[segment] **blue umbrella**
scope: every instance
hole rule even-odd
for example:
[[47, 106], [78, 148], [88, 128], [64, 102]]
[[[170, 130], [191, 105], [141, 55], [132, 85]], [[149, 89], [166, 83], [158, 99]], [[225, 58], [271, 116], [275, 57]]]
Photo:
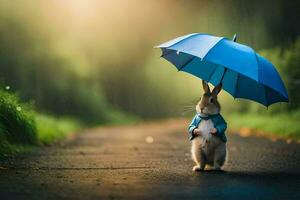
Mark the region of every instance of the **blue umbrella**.
[[174, 64], [179, 71], [184, 71], [202, 79], [214, 85], [222, 84], [222, 88], [229, 93], [235, 98], [240, 98], [249, 99], [262, 104], [268, 106], [277, 102], [288, 102], [288, 96], [284, 84], [272, 63], [257, 53], [250, 47], [236, 42], [236, 34], [232, 40], [222, 37], [218, 37], [206, 34], [195, 33], [176, 38], [172, 40], [155, 47], [162, 49], [162, 57]]

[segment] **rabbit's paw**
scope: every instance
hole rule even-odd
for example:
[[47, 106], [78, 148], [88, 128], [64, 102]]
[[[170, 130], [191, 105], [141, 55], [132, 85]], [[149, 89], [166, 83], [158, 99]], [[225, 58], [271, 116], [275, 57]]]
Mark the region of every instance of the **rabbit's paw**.
[[216, 172], [226, 172], [219, 166], [214, 166], [212, 170]]
[[200, 167], [199, 165], [195, 165], [193, 168], [193, 171], [204, 171], [204, 168]]

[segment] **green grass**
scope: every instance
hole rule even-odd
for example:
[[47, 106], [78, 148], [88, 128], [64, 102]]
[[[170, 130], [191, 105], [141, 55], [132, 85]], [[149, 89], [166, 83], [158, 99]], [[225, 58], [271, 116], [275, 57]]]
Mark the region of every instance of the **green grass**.
[[[59, 140], [64, 138], [69, 134], [74, 132], [84, 126], [81, 122], [73, 118], [53, 116], [39, 113], [30, 105], [26, 103], [22, 103], [17, 96], [6, 91], [0, 90], [0, 158], [13, 155], [20, 152], [30, 151], [33, 147], [44, 145], [49, 145]], [[101, 123], [114, 124], [128, 124], [136, 122], [139, 119], [115, 109], [109, 107], [106, 109], [110, 110], [106, 115], [106, 121]]]
[[32, 151], [36, 146], [32, 145], [20, 144], [13, 144], [6, 142], [1, 142], [0, 149], [0, 159], [13, 156], [19, 153], [23, 153]]
[[116, 109], [110, 108], [110, 112], [107, 113], [107, 117], [109, 121], [108, 120], [108, 124], [114, 125], [127, 124], [133, 124], [140, 120], [140, 118], [136, 116], [123, 112], [120, 111]]
[[36, 146], [41, 145], [47, 145], [52, 143], [59, 139], [64, 138], [67, 134], [71, 133], [80, 128], [81, 124], [77, 121], [73, 119], [65, 118], [55, 118], [55, 117], [42, 114], [38, 114], [29, 104], [23, 103], [19, 101], [18, 97], [10, 93], [0, 90], [0, 157], [4, 157], [13, 155], [17, 153], [22, 152], [29, 151]]
[[37, 132], [37, 137], [38, 143], [44, 145], [48, 145], [60, 139], [62, 139], [68, 135], [68, 134], [72, 133], [77, 130], [81, 127], [81, 123], [78, 121], [74, 119], [62, 117], [61, 118], [57, 118], [52, 116], [41, 114], [37, 114], [36, 118]]
[[29, 105], [25, 104], [19, 102], [18, 98], [14, 95], [7, 93], [9, 92], [0, 91], [0, 157], [6, 156], [8, 155], [12, 155], [19, 152], [23, 152], [29, 150], [34, 143], [35, 145], [37, 141], [36, 138], [36, 130], [35, 117], [34, 119], [35, 113], [31, 109]]
[[36, 139], [35, 135], [36, 131], [35, 118], [35, 114], [32, 110], [28, 104], [24, 104], [20, 102], [16, 96], [8, 93], [9, 92], [0, 91], [0, 134], [1, 142], [6, 141], [17, 144], [32, 144], [36, 143]]
[[257, 131], [262, 132], [268, 135], [272, 135], [277, 136], [283, 138], [289, 138], [299, 140], [300, 138], [300, 125], [299, 121], [300, 117], [300, 111], [295, 112], [287, 113], [269, 115], [255, 114], [248, 113], [244, 114], [230, 114], [225, 116], [230, 130], [238, 130], [242, 128], [249, 128], [255, 132]]

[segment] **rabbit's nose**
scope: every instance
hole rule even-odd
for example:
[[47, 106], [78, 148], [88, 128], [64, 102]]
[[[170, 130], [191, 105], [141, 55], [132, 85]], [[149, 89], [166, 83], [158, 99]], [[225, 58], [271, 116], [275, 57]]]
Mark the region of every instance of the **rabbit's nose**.
[[204, 109], [204, 108], [205, 107], [201, 107], [200, 109], [202, 113]]

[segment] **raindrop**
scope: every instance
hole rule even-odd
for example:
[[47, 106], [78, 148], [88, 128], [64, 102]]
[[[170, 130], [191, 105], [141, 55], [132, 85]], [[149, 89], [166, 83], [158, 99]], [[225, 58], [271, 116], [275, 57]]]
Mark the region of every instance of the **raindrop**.
[[153, 137], [149, 136], [148, 135], [145, 139], [146, 142], [149, 143], [149, 144], [154, 142], [154, 141]]
[[177, 51], [176, 54], [179, 55], [180, 51]]
[[19, 106], [18, 105], [16, 109], [18, 110], [16, 111], [21, 111], [23, 109]]
[[8, 84], [5, 88], [6, 90], [10, 90], [10, 86]]

